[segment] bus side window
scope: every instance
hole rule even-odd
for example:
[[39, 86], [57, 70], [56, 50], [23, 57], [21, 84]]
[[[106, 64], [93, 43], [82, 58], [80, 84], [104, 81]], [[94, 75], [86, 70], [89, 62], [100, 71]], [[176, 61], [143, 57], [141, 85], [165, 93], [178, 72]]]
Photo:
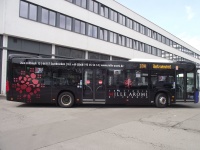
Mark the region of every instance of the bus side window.
[[113, 88], [120, 88], [118, 87], [123, 86], [123, 72], [124, 71], [120, 70], [115, 69], [117, 70], [111, 69], [109, 69], [108, 72], [108, 85], [107, 83], [108, 87]]

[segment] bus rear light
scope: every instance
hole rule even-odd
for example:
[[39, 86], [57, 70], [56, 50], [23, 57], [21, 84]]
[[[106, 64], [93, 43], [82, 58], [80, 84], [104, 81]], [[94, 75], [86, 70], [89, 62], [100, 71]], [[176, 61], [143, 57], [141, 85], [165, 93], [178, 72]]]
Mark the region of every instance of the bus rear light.
[[6, 92], [9, 92], [10, 89], [9, 85], [9, 81], [7, 79], [6, 84]]

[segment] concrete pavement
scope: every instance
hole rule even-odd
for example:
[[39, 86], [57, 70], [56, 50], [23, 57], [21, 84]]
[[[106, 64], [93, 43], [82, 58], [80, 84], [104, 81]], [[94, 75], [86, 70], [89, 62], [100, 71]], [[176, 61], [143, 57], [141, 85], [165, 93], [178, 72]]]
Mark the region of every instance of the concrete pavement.
[[127, 106], [105, 105], [83, 105], [68, 109], [61, 108], [54, 105], [44, 104], [28, 104], [6, 101], [4, 97], [0, 97], [0, 150], [7, 150], [63, 150], [67, 149], [71, 150], [106, 149], [117, 150], [126, 149], [161, 150], [159, 149], [168, 150], [181, 149], [186, 150], [190, 149], [197, 150], [200, 148], [200, 104], [178, 104], [164, 109], [160, 109], [152, 106]]

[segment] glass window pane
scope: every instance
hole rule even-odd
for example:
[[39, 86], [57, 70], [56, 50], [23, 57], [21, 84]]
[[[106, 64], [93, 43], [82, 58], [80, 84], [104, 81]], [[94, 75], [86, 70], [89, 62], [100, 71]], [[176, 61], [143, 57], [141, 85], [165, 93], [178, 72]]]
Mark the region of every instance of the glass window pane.
[[118, 23], [122, 24], [122, 16], [123, 15], [119, 14], [119, 18]]
[[122, 46], [125, 46], [125, 38], [126, 37], [122, 36]]
[[21, 1], [20, 4], [20, 16], [26, 18], [28, 18], [28, 3]]
[[126, 46], [129, 47], [129, 38], [126, 38]]
[[95, 26], [93, 26], [93, 37], [96, 38], [97, 38], [97, 27]]
[[65, 16], [64, 15], [60, 15], [60, 26], [58, 27], [65, 29]]
[[114, 13], [113, 10], [110, 10], [110, 19], [113, 20], [114, 20], [114, 15], [113, 17]]
[[106, 30], [104, 30], [104, 40], [107, 41], [108, 39], [108, 31]]
[[94, 12], [98, 14], [98, 3], [96, 2], [94, 2]]
[[30, 4], [29, 17], [29, 19], [34, 20], [36, 21], [37, 19], [37, 6]]
[[100, 13], [101, 16], [105, 16], [105, 8], [102, 4], [101, 6]]
[[85, 23], [83, 22], [81, 22], [81, 34], [85, 34]]
[[100, 29], [100, 39], [103, 40], [104, 39], [104, 35], [102, 34], [104, 34], [103, 29]]
[[89, 10], [92, 11], [93, 11], [93, 2], [94, 4], [93, 0], [89, 0]]
[[86, 8], [86, 0], [82, 0], [81, 7]]
[[88, 36], [91, 36], [92, 38], [92, 25], [88, 25]]
[[49, 19], [49, 23], [50, 25], [55, 26], [56, 20], [56, 13], [51, 11], [50, 10]]
[[134, 40], [130, 39], [130, 48], [134, 47], [133, 46], [133, 41]]
[[48, 10], [43, 8], [42, 9], [42, 23], [48, 24]]
[[75, 4], [79, 6], [81, 6], [81, 0], [75, 0]]
[[72, 28], [72, 18], [68, 17], [66, 17], [66, 28], [67, 30], [71, 30]]
[[117, 43], [117, 35], [118, 34], [114, 33], [113, 42], [116, 43]]
[[114, 11], [114, 12], [113, 16], [114, 14], [113, 18], [114, 16], [114, 21], [117, 22], [117, 12]]
[[108, 9], [109, 8], [105, 7], [105, 17], [108, 18]]
[[124, 15], [122, 18], [122, 23], [125, 27], [126, 21], [126, 19]]
[[114, 43], [113, 42], [113, 37], [114, 39], [113, 35], [113, 32], [110, 32], [110, 42]]
[[76, 20], [75, 21], [75, 32], [80, 33], [80, 21]]
[[118, 37], [118, 44], [121, 45], [122, 43], [122, 36], [120, 34]]

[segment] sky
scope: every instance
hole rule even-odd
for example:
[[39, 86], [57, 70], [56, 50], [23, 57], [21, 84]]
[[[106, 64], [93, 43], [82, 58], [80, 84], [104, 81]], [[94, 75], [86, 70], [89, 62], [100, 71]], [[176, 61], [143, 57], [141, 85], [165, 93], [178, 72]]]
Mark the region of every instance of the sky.
[[159, 26], [177, 37], [189, 44], [195, 48], [200, 51], [200, 0], [115, 0], [140, 15]]

